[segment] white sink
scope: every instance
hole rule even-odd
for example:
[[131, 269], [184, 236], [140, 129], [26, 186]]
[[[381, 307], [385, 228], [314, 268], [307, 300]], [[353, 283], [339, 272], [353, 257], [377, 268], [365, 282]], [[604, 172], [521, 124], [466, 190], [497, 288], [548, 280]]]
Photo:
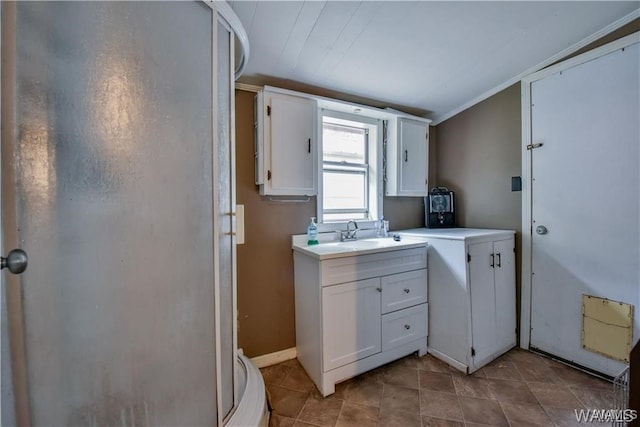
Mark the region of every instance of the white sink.
[[304, 243], [293, 244], [293, 249], [313, 256], [320, 259], [325, 259], [388, 251], [397, 249], [422, 246], [426, 246], [426, 242], [418, 238], [411, 238], [403, 237], [400, 241], [396, 241], [390, 236], [385, 238], [369, 238], [351, 241], [336, 241], [322, 242], [316, 245], [308, 245]]

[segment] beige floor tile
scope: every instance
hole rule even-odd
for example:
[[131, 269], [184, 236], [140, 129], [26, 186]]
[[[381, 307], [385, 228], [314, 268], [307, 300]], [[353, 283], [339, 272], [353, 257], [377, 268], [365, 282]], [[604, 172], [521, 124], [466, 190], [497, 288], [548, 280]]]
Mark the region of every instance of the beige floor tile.
[[492, 379], [488, 379], [489, 386], [496, 399], [500, 401], [511, 401], [523, 403], [538, 403], [538, 402], [526, 383], [521, 381], [502, 380]]
[[385, 383], [380, 407], [382, 412], [397, 411], [401, 411], [420, 414], [420, 398], [419, 391], [415, 389], [386, 384]]
[[269, 392], [271, 399], [271, 403], [274, 413], [285, 417], [296, 418], [302, 409], [309, 395], [309, 392], [302, 392], [285, 388], [280, 386], [269, 386]]
[[395, 366], [390, 366], [386, 369], [385, 369], [381, 380], [385, 384], [393, 385], [403, 387], [417, 389], [419, 388], [418, 370], [397, 365]]
[[269, 427], [292, 427], [295, 423], [296, 420], [293, 418], [286, 417], [273, 413], [270, 416], [269, 423]]
[[517, 425], [544, 426], [548, 426], [552, 424], [551, 420], [547, 415], [541, 406], [537, 404], [533, 405], [514, 402], [502, 402], [500, 405], [511, 425]]
[[319, 426], [328, 427], [334, 426], [337, 420], [343, 405], [344, 401], [330, 397], [324, 398], [320, 396], [310, 396], [307, 400], [305, 404], [297, 418], [298, 420]]
[[451, 393], [455, 393], [455, 390], [451, 374], [447, 373], [436, 372], [430, 371], [419, 371], [419, 380], [420, 388], [430, 390]]
[[420, 395], [420, 400], [421, 414], [430, 417], [441, 418], [459, 421], [463, 421], [462, 413], [457, 395], [453, 394], [421, 390]]
[[575, 387], [569, 387], [570, 391], [575, 395], [586, 408], [601, 409], [609, 409], [614, 407], [614, 393], [611, 385], [611, 389], [599, 389]]
[[570, 386], [593, 388], [597, 388], [605, 390], [612, 390], [612, 383], [573, 368], [559, 363], [557, 367], [551, 367], [555, 374], [566, 384]]
[[490, 383], [487, 379], [468, 376], [461, 377], [455, 376], [453, 379], [457, 395], [492, 399], [496, 397], [492, 390], [491, 391]]
[[556, 384], [536, 383], [530, 383], [529, 386], [532, 392], [543, 407], [551, 407], [569, 409], [581, 409], [583, 406], [570, 390], [565, 386]]
[[378, 425], [379, 415], [379, 408], [352, 404], [345, 401], [336, 424], [336, 427], [373, 427]]
[[449, 365], [432, 356], [428, 354], [418, 359], [417, 365], [418, 369], [428, 371], [441, 372], [448, 373], [450, 372]]
[[516, 380], [522, 380], [522, 377], [516, 367], [514, 363], [509, 361], [495, 361], [488, 365], [483, 368], [484, 373], [487, 378], [497, 379]]
[[317, 390], [314, 384], [307, 374], [305, 370], [300, 366], [290, 366], [287, 374], [280, 384], [283, 387], [303, 392], [311, 392]]
[[496, 400], [484, 399], [470, 397], [460, 396], [459, 399], [465, 422], [480, 423], [495, 426], [507, 427], [509, 424], [500, 406]]
[[389, 411], [381, 410], [379, 425], [381, 427], [422, 427], [421, 417], [419, 413], [411, 413], [400, 411]]
[[444, 419], [424, 416], [422, 418], [422, 425], [425, 427], [465, 427], [463, 422]]

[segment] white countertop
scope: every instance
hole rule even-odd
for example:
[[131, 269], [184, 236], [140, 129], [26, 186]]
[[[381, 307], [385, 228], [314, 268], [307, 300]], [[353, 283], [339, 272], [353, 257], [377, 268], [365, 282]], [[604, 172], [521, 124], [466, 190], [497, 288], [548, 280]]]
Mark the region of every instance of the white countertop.
[[461, 240], [489, 236], [493, 236], [502, 234], [506, 236], [511, 236], [516, 232], [512, 230], [496, 229], [457, 228], [416, 228], [412, 229], [401, 230], [394, 232], [403, 236], [421, 238], [439, 238]]
[[307, 245], [306, 240], [306, 235], [292, 236], [292, 249], [296, 251], [320, 260], [355, 256], [374, 253], [386, 252], [401, 249], [405, 249], [417, 247], [424, 247], [428, 245], [423, 239], [410, 237], [402, 237], [400, 241], [396, 241], [391, 237], [381, 237], [363, 238], [358, 240], [341, 242], [338, 240], [320, 240], [320, 243], [316, 245]]

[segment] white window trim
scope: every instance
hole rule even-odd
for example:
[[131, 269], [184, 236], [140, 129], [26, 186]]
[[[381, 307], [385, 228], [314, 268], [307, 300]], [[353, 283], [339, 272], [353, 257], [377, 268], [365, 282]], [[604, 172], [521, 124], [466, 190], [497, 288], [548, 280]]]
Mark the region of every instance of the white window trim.
[[[373, 220], [357, 220], [360, 229], [373, 229], [376, 225], [376, 221], [382, 217], [383, 213], [383, 119], [372, 117], [365, 114], [350, 114], [326, 108], [318, 108], [317, 146], [317, 181], [318, 185], [317, 206], [318, 232], [332, 232], [346, 229], [347, 221], [320, 222], [323, 217], [323, 150], [322, 145], [323, 117], [328, 116], [341, 119], [361, 122], [375, 127], [375, 132], [370, 132], [368, 152], [369, 176], [369, 211], [373, 216]], [[375, 138], [371, 137], [371, 133], [375, 133]]]

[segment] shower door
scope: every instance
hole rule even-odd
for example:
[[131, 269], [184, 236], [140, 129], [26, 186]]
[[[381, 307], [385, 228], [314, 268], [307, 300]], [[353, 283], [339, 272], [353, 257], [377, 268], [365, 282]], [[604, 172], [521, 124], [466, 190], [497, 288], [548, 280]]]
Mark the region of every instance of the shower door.
[[[230, 360], [233, 349], [220, 350], [218, 333], [224, 326], [217, 321], [220, 262], [233, 263], [233, 241], [220, 248], [220, 235], [232, 236], [230, 209], [221, 214], [220, 200], [232, 200], [230, 170], [218, 170], [226, 158], [220, 158], [214, 147], [223, 131], [217, 128], [228, 105], [217, 106], [218, 19], [214, 9], [201, 2], [19, 2], [2, 4], [2, 188], [3, 254], [18, 246], [28, 252], [29, 267], [22, 275], [3, 274], [10, 329], [13, 387], [17, 423], [37, 425], [216, 425], [233, 403], [233, 390], [225, 390], [232, 398], [220, 398], [216, 388], [233, 383], [233, 369], [220, 367], [218, 358]], [[233, 333], [224, 332], [225, 339], [233, 341]], [[221, 269], [232, 276], [232, 265]]]

